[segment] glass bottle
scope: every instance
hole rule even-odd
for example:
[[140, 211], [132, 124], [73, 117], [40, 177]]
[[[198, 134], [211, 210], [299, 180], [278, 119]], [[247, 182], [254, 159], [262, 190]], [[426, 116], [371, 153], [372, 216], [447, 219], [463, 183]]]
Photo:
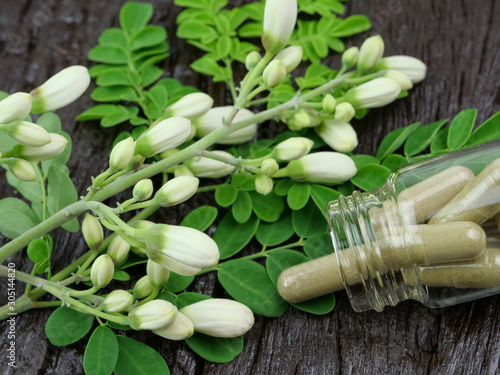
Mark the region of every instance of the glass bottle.
[[328, 204], [327, 215], [335, 253], [290, 268], [282, 272], [278, 281], [278, 291], [288, 302], [299, 302], [341, 289], [346, 290], [355, 311], [371, 310], [382, 311], [385, 306], [394, 306], [404, 300], [415, 299], [430, 307], [444, 307], [499, 293], [500, 285], [500, 141], [494, 141], [478, 146], [445, 154], [425, 161], [408, 165], [392, 172], [386, 184], [378, 190], [363, 193], [355, 191], [351, 196], [342, 196]]

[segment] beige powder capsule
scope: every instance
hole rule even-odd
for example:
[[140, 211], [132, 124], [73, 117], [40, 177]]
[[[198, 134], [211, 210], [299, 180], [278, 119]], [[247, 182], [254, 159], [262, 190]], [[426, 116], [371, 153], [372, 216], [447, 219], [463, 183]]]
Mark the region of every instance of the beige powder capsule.
[[500, 159], [496, 159], [485, 167], [470, 183], [433, 217], [429, 220], [429, 224], [457, 221], [472, 221], [477, 223], [481, 223], [497, 214], [500, 210]]

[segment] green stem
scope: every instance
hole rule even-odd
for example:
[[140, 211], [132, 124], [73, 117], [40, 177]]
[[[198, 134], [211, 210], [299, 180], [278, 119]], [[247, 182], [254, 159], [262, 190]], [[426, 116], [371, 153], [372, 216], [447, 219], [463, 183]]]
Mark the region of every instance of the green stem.
[[62, 305], [62, 301], [36, 301], [38, 302], [33, 302], [33, 308], [45, 308], [58, 307]]
[[197, 189], [196, 193], [200, 193], [205, 192], [212, 191], [216, 190], [219, 186], [225, 185], [225, 183], [221, 184], [215, 185], [212, 185], [200, 187]]

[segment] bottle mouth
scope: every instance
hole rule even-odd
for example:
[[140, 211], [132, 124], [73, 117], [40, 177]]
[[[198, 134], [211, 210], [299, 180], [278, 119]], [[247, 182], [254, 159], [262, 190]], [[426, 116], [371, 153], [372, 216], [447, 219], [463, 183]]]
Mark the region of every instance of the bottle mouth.
[[[391, 235], [405, 240], [403, 222], [393, 193], [386, 188], [382, 188], [377, 191], [362, 193], [356, 191], [350, 196], [341, 196], [335, 201], [329, 203], [328, 210], [328, 219], [334, 248], [343, 282], [353, 309], [358, 312], [372, 309], [379, 312], [383, 310], [385, 306], [396, 306], [401, 300], [416, 299], [421, 301], [425, 293], [415, 271], [411, 269], [401, 270], [391, 266], [383, 256], [381, 250], [383, 245], [377, 237], [381, 230], [390, 231]], [[409, 277], [412, 281], [408, 282]]]

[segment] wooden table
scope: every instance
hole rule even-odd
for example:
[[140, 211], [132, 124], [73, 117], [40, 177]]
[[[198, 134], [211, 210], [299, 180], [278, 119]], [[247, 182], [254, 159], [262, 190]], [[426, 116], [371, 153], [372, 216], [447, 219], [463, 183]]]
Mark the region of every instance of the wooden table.
[[[173, 374], [408, 374], [494, 374], [499, 372], [500, 346], [500, 297], [493, 297], [444, 309], [432, 310], [410, 300], [381, 312], [354, 313], [345, 293], [339, 291], [335, 311], [327, 316], [315, 316], [290, 308], [281, 318], [273, 319], [256, 316], [255, 327], [245, 336], [245, 349], [233, 362], [225, 364], [207, 363], [197, 356], [183, 343], [173, 343], [143, 332], [132, 333], [132, 337], [150, 344], [165, 357]], [[478, 124], [500, 109], [498, 90], [500, 80], [500, 2], [465, 0], [458, 2], [453, 0], [373, 1], [352, 0], [347, 6], [347, 14], [366, 14], [375, 25], [367, 35], [382, 34], [386, 45], [386, 55], [405, 54], [421, 58], [428, 66], [428, 78], [412, 90], [410, 96], [382, 109], [374, 110], [364, 120], [354, 122], [361, 143], [355, 152], [373, 154], [382, 137], [393, 129], [418, 121], [425, 123], [452, 117], [462, 109], [478, 108]], [[0, 89], [10, 92], [28, 91], [62, 68], [74, 64], [90, 65], [85, 56], [105, 28], [118, 25], [118, 11], [124, 0], [58, 0], [44, 1], [22, 0], [15, 1], [0, 0]], [[44, 325], [51, 311], [32, 311], [17, 318], [17, 359], [20, 367], [14, 371], [6, 367], [7, 335], [0, 335], [0, 372], [4, 374], [81, 374], [84, 345], [79, 343], [61, 348], [50, 345], [44, 334]], [[74, 123], [74, 116], [93, 104], [87, 94], [76, 103], [58, 112], [63, 120], [63, 128], [73, 136], [74, 150], [69, 164], [76, 187], [82, 195], [92, 176], [98, 174], [117, 130], [106, 130], [93, 123]], [[219, 105], [223, 104], [224, 88], [189, 70], [188, 65], [199, 52], [182, 41], [175, 41], [175, 19], [180, 9], [169, 0], [155, 0], [154, 22], [168, 28], [171, 54], [164, 67], [166, 76], [173, 76], [184, 83], [198, 86], [213, 96]], [[55, 235], [55, 266], [60, 268], [83, 252], [85, 247], [79, 236], [57, 231]], [[221, 288], [217, 285], [214, 274], [201, 277], [192, 290], [221, 296]], [[19, 270], [29, 270], [29, 264], [22, 254], [11, 258]], [[1, 173], [0, 196], [15, 195], [13, 189], [5, 183]], [[2, 282], [1, 303], [5, 301], [5, 282]], [[8, 326], [2, 321], [0, 332], [5, 332]]]

